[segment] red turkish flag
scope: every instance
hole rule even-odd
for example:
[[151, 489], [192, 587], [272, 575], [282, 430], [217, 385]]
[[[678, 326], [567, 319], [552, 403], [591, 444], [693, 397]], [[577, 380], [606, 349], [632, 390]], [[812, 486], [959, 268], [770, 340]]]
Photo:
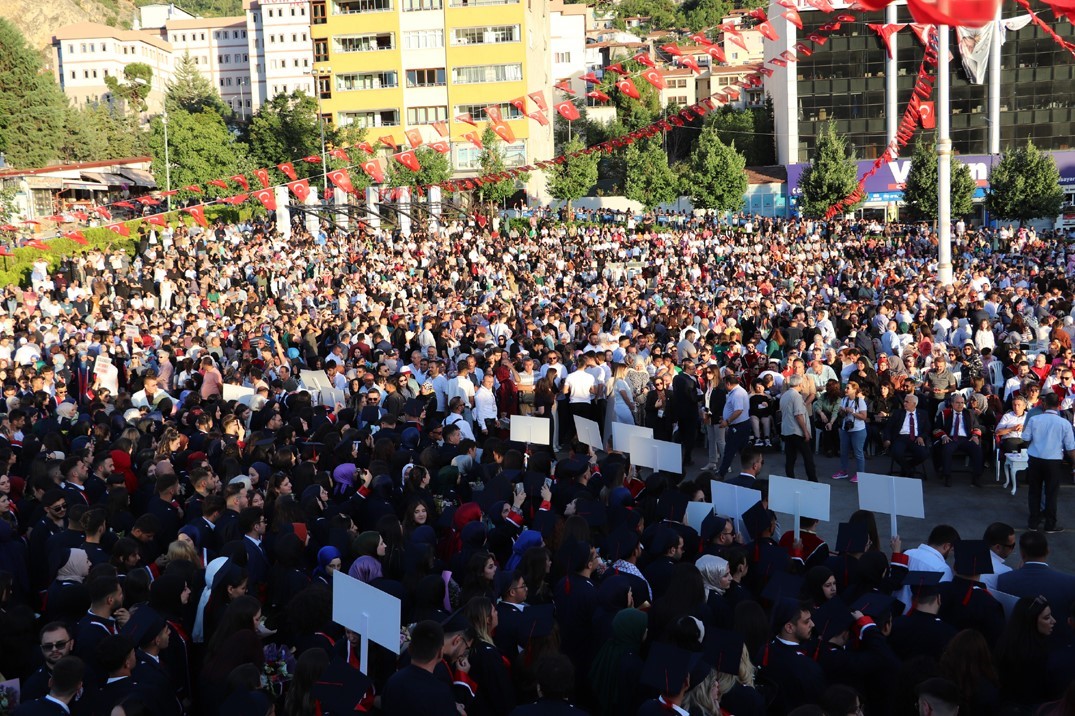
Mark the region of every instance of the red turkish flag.
[[286, 184], [288, 187], [301, 203], [305, 203], [310, 193], [309, 183], [307, 179], [303, 179]]
[[358, 145], [358, 148], [367, 154], [373, 154], [374, 150], [373, 146], [367, 141], [363, 141]]
[[269, 175], [267, 170], [262, 168], [254, 170], [254, 174], [261, 184], [264, 189], [270, 186], [270, 182]]
[[130, 231], [125, 223], [120, 222], [107, 225], [106, 228], [121, 236], [126, 237], [130, 235]]
[[933, 101], [922, 101], [918, 109], [918, 113], [923, 129], [934, 129], [936, 125], [935, 106]]
[[915, 35], [924, 48], [929, 46], [929, 35], [934, 28], [931, 24], [913, 23], [910, 26]]
[[393, 135], [384, 135], [378, 138], [378, 140], [380, 143], [394, 150], [398, 148], [398, 146], [394, 139]]
[[316, 155], [309, 155], [302, 158], [302, 161], [312, 164], [317, 164], [321, 163], [321, 157]]
[[196, 205], [191, 207], [182, 209], [182, 211], [189, 214], [198, 224], [204, 228], [207, 228], [207, 223], [204, 213], [204, 207], [201, 205]]
[[527, 96], [535, 103], [542, 112], [548, 111], [548, 106], [544, 96], [543, 91], [534, 91]]
[[330, 156], [345, 162], [350, 162], [350, 158], [346, 151], [341, 148], [334, 148], [328, 152]]
[[623, 93], [632, 98], [639, 99], [640, 95], [632, 80], [628, 77], [625, 77], [616, 82], [617, 88]]
[[515, 142], [516, 138], [513, 131], [509, 125], [503, 122], [490, 125], [492, 129], [504, 142], [511, 144]]
[[769, 61], [772, 65], [779, 67], [786, 67], [787, 61], [783, 59], [779, 58], [774, 58]]
[[88, 239], [79, 231], [73, 231], [69, 232], [64, 232], [63, 237], [71, 240], [82, 245], [88, 245]]
[[409, 169], [414, 172], [418, 172], [421, 168], [414, 151], [412, 150], [408, 150], [394, 155], [393, 156], [398, 162]]
[[587, 82], [593, 84], [599, 84], [601, 80], [599, 80], [594, 72], [589, 72], [584, 74], [579, 78]]
[[145, 218], [145, 222], [152, 224], [162, 227], [167, 227], [167, 223], [163, 214], [155, 214], [157, 215], [152, 215]]
[[766, 20], [755, 27], [763, 36], [772, 41], [776, 41], [779, 37], [770, 21]]
[[249, 191], [249, 185], [248, 181], [245, 176], [241, 175], [232, 175], [229, 179], [241, 185], [244, 190]]
[[420, 130], [416, 129], [410, 129], [405, 131], [405, 135], [412, 148], [416, 148], [424, 144]]
[[152, 197], [144, 196], [141, 197], [137, 197], [136, 200], [145, 206], [152, 205], [157, 205], [161, 203]]
[[797, 9], [791, 7], [780, 15], [785, 18], [800, 30], [803, 28], [801, 16]]
[[701, 73], [701, 69], [693, 57], [687, 56], [683, 56], [680, 60], [681, 64], [691, 69], [693, 73], [699, 74]]
[[949, 0], [943, 2], [916, 0], [908, 0], [908, 7], [913, 18], [920, 23], [968, 27], [981, 27], [994, 20], [1001, 0]]
[[741, 35], [729, 35], [728, 38], [731, 42], [746, 51], [750, 51], [747, 46]]
[[203, 190], [199, 186], [195, 185], [188, 185], [184, 187], [183, 186], [183, 190], [199, 194], [203, 193]]
[[530, 118], [536, 121], [542, 126], [546, 126], [550, 123], [544, 112], [537, 110], [528, 115]]
[[297, 175], [291, 162], [284, 162], [277, 165], [277, 168], [289, 178], [293, 181], [297, 179]]
[[450, 152], [450, 146], [449, 142], [442, 140], [436, 140], [429, 143], [428, 146], [439, 153], [446, 154]]
[[267, 210], [272, 211], [277, 211], [277, 206], [275, 192], [271, 189], [266, 188], [255, 192], [254, 191], [253, 196], [258, 199]]
[[615, 63], [604, 68], [608, 71], [613, 72], [622, 76], [626, 76], [628, 74], [623, 67], [621, 63]]
[[648, 69], [642, 72], [642, 77], [658, 90], [662, 90], [666, 88], [666, 84], [663, 76], [658, 69]]
[[813, 52], [811, 48], [803, 42], [798, 42], [794, 47], [795, 51], [801, 56], [809, 57]]
[[[827, 13], [832, 13], [835, 9], [831, 3], [827, 0], [805, 0], [810, 6], [820, 11]], [[886, 1], [884, 4], [888, 4]]]
[[448, 138], [449, 132], [447, 123], [443, 121], [437, 121], [432, 123], [432, 125], [440, 137]]
[[677, 45], [673, 43], [669, 43], [660, 47], [663, 52], [672, 56], [682, 56], [683, 53]]
[[883, 24], [869, 23], [868, 27], [873, 31], [879, 35], [889, 58], [893, 57], [893, 44], [892, 39], [895, 34], [905, 26], [904, 24]]
[[472, 143], [475, 147], [479, 149], [483, 149], [483, 144], [478, 133], [473, 131], [463, 134], [464, 138]]
[[604, 102], [610, 101], [610, 97], [602, 91], [598, 90], [592, 90], [586, 94], [587, 97], [598, 100]]
[[715, 60], [722, 63], [726, 63], [726, 57], [722, 48], [718, 45], [714, 45], [706, 46], [706, 52]]
[[97, 207], [92, 210], [94, 211], [105, 220], [111, 220], [112, 216], [110, 212], [107, 208], [101, 207]]
[[570, 86], [567, 80], [562, 80], [554, 85], [554, 88], [568, 94], [575, 95], [576, 93]]
[[484, 110], [486, 115], [490, 122], [494, 124], [503, 122], [502, 115], [498, 106], [494, 105], [485, 108]]
[[361, 167], [371, 178], [376, 183], [383, 184], [385, 180], [385, 176], [383, 170], [379, 161], [374, 158], [362, 163]]
[[461, 122], [469, 124], [476, 127], [478, 126], [470, 113], [463, 113], [455, 117], [455, 120]]
[[696, 43], [703, 46], [708, 46], [713, 44], [712, 40], [708, 38], [704, 32], [697, 32], [690, 35], [690, 39]]
[[510, 104], [519, 110], [519, 112], [526, 116], [527, 113], [526, 96], [520, 96], [520, 97], [510, 100]]
[[580, 119], [580, 114], [574, 103], [570, 101], [564, 101], [556, 104], [556, 111], [568, 121], [574, 121]]
[[647, 52], [643, 51], [636, 54], [632, 59], [646, 67], [651, 68], [655, 68], [656, 66], [655, 62], [650, 58]]
[[347, 193], [354, 193], [355, 190], [348, 172], [344, 169], [339, 169], [328, 172], [325, 176], [337, 187]]
[[245, 202], [249, 197], [246, 193], [224, 198], [221, 198], [220, 201], [232, 205], [237, 205]]
[[46, 251], [48, 250], [48, 246], [43, 241], [35, 239], [36, 240], [31, 240], [26, 243], [25, 246], [34, 248], [39, 250]]

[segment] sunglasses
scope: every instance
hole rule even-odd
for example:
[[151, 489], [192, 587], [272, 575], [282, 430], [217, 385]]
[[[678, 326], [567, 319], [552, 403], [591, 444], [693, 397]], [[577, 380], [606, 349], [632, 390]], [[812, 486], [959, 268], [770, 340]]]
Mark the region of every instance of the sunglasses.
[[57, 651], [62, 650], [70, 643], [71, 639], [66, 639], [53, 642], [42, 643], [40, 647], [43, 652]]

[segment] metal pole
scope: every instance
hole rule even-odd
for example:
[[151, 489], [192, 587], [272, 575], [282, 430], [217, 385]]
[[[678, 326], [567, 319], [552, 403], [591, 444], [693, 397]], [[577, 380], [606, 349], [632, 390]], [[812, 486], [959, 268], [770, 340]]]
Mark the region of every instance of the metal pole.
[[[171, 192], [170, 177], [170, 161], [169, 152], [168, 129], [168, 117], [166, 109], [162, 115], [162, 119], [164, 142], [165, 166], [166, 192]], [[171, 196], [169, 193], [166, 197], [166, 208], [170, 211], [170, 206]]]
[[937, 27], [938, 35], [938, 67], [936, 112], [937, 124], [938, 192], [938, 239], [939, 243], [938, 280], [942, 285], [950, 285], [953, 281], [951, 234], [951, 158], [952, 146], [950, 136], [950, 109], [949, 26], [941, 25]]
[[[891, 39], [892, 47], [892, 56], [887, 57], [885, 65], [885, 97], [886, 131], [887, 144], [891, 146], [896, 138], [899, 120], [897, 98], [897, 49], [896, 38], [894, 35]], [[885, 10], [885, 23], [890, 24], [897, 24], [897, 10], [895, 4], [889, 4]]]
[[1000, 121], [1001, 77], [1001, 40], [1003, 29], [1001, 23], [1001, 11], [998, 7], [992, 38], [990, 50], [989, 93], [989, 153], [994, 156], [1000, 154], [1000, 146], [1001, 130]]
[[315, 85], [315, 91], [317, 99], [318, 113], [318, 121], [320, 137], [321, 149], [322, 168], [323, 172], [322, 181], [323, 190], [328, 190], [327, 169], [327, 159], [325, 143], [324, 126], [324, 120], [322, 108], [320, 84], [320, 79], [324, 76], [330, 76], [331, 72], [328, 68], [314, 71]]

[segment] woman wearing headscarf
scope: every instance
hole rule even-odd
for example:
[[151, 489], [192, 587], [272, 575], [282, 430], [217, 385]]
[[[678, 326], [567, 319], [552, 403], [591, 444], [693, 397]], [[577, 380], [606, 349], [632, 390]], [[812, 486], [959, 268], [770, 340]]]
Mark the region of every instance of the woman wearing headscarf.
[[532, 548], [543, 546], [544, 542], [541, 532], [534, 530], [525, 530], [514, 543], [511, 556], [505, 566], [505, 570], [512, 573], [519, 566], [526, 551]]
[[349, 570], [348, 575], [361, 581], [368, 584], [374, 580], [382, 578], [382, 570], [380, 562], [370, 556], [362, 556], [354, 562]]
[[732, 580], [727, 560], [713, 555], [703, 555], [694, 563], [701, 574], [706, 595], [706, 600], [712, 619], [707, 625], [728, 629], [732, 627], [734, 620], [734, 608], [725, 597], [725, 593], [731, 584]]
[[640, 655], [647, 630], [648, 619], [646, 613], [629, 607], [620, 611], [612, 621], [612, 637], [604, 643], [594, 658], [589, 677], [594, 697], [598, 705], [597, 715], [602, 716], [616, 716], [636, 713], [642, 701], [635, 689], [641, 676], [643, 662]]
[[192, 639], [199, 644], [205, 641], [205, 613], [217, 574], [230, 561], [225, 557], [218, 557], [209, 563], [206, 569], [205, 576], [206, 584], [200, 596], [192, 632]]
[[482, 519], [482, 510], [476, 502], [467, 502], [459, 506], [452, 517], [452, 525], [450, 533], [440, 543], [440, 557], [447, 559], [459, 552], [462, 547], [462, 530], [468, 524]]
[[192, 640], [183, 618], [189, 603], [191, 590], [185, 578], [177, 572], [173, 571], [162, 575], [152, 582], [150, 593], [150, 604], [165, 620], [171, 630], [171, 634], [168, 646], [160, 652], [160, 661], [166, 668], [178, 688], [177, 696], [181, 701], [192, 694], [192, 685], [190, 679], [190, 652]]
[[342, 558], [340, 550], [333, 546], [321, 547], [317, 554], [317, 566], [313, 571], [313, 581], [327, 585], [331, 585], [331, 581], [334, 573], [342, 568]]
[[46, 621], [64, 621], [73, 624], [84, 615], [90, 606], [90, 598], [87, 589], [83, 583], [89, 573], [91, 565], [88, 555], [85, 550], [77, 548], [70, 549], [65, 548], [54, 553], [51, 567], [56, 571], [56, 577], [48, 588], [47, 599]]

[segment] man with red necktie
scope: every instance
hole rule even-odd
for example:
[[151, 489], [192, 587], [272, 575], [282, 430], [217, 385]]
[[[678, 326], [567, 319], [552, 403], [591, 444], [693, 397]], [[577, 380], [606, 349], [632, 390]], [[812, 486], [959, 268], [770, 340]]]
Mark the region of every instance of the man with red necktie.
[[966, 401], [962, 394], [957, 393], [951, 397], [950, 408], [943, 411], [941, 420], [934, 432], [934, 440], [939, 442], [942, 471], [946, 486], [950, 486], [952, 461], [955, 455], [962, 454], [969, 456], [971, 460], [972, 485], [981, 487], [980, 481], [983, 465], [983, 454], [981, 444], [981, 431], [973, 411], [964, 410]]
[[904, 397], [902, 407], [894, 411], [886, 423], [884, 435], [884, 447], [890, 450], [890, 454], [900, 468], [900, 474], [906, 476], [911, 474], [916, 466], [925, 462], [929, 455], [931, 440], [928, 430], [928, 417], [924, 410], [918, 408], [919, 400], [915, 394], [910, 393]]

